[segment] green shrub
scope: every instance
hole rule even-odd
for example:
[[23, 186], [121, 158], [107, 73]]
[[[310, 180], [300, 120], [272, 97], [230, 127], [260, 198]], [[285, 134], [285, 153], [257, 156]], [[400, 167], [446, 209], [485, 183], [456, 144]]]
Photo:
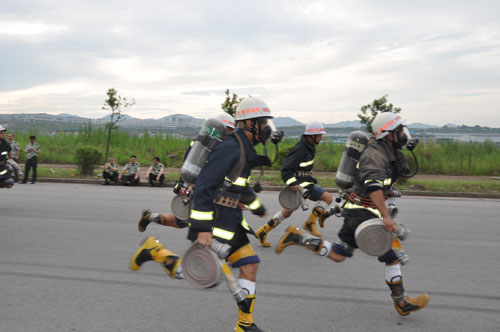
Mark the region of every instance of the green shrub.
[[81, 175], [88, 175], [92, 174], [94, 167], [102, 161], [103, 156], [101, 152], [97, 149], [91, 146], [82, 146], [77, 149], [75, 153], [74, 159], [79, 169]]

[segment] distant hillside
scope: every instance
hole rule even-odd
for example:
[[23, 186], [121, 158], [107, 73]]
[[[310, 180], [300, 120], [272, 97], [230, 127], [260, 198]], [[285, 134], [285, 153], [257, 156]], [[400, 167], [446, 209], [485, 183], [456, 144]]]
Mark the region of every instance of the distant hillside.
[[[63, 131], [76, 131], [87, 127], [90, 121], [93, 127], [103, 127], [109, 120], [110, 114], [98, 119], [90, 119], [75, 115], [64, 113], [56, 115], [41, 113], [21, 113], [17, 114], [0, 114], [0, 125], [22, 131], [39, 130], [48, 132]], [[179, 132], [186, 135], [193, 130], [186, 128], [192, 128], [195, 132], [205, 121], [205, 119], [200, 119], [184, 114], [175, 114], [166, 116], [159, 119], [141, 119], [135, 118], [127, 114], [123, 114], [123, 118], [118, 123], [120, 130], [125, 130], [139, 132], [146, 130], [153, 132]], [[414, 131], [435, 133], [444, 132], [469, 133], [473, 132], [484, 133], [495, 133], [500, 131], [500, 128], [494, 128], [475, 126], [466, 126], [449, 123], [442, 127], [423, 123], [412, 123], [407, 126]], [[278, 128], [286, 128], [285, 131], [299, 135], [305, 124], [290, 117], [277, 117], [272, 120]], [[336, 123], [325, 124], [328, 132], [335, 131], [348, 131], [364, 127], [357, 119], [352, 121], [343, 121]]]
[[[121, 114], [121, 121], [141, 121], [141, 119], [135, 118], [130, 116], [126, 114]], [[103, 117], [98, 119], [99, 120], [103, 120], [107, 121], [111, 118], [111, 114], [109, 114]]]
[[430, 125], [422, 123], [410, 123], [412, 124], [408, 124], [408, 128], [415, 129], [424, 129], [437, 128], [441, 128], [438, 126], [434, 125]]
[[275, 126], [279, 128], [284, 127], [303, 126], [304, 124], [292, 118], [288, 117], [276, 117], [278, 118], [273, 118], [273, 122], [275, 125]]
[[61, 118], [70, 119], [83, 120], [88, 121], [88, 118], [84, 118], [79, 116], [65, 113], [62, 113], [55, 116]]
[[202, 119], [197, 119], [188, 115], [182, 114], [174, 114], [172, 115], [168, 115], [157, 120], [160, 121], [168, 121], [185, 120], [204, 120]]
[[355, 120], [351, 121], [343, 121], [336, 123], [326, 124], [325, 127], [328, 128], [358, 128], [362, 127], [362, 125], [359, 120]]

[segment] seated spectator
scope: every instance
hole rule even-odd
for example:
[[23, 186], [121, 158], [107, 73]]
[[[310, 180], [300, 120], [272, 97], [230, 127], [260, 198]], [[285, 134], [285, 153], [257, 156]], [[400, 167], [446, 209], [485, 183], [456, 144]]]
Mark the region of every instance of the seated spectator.
[[[123, 169], [120, 173], [118, 177], [118, 180], [122, 180], [123, 184], [129, 186], [127, 185], [131, 185], [133, 186], [138, 184], [140, 180], [140, 176], [139, 171], [141, 166], [139, 162], [136, 161], [136, 156], [132, 155], [129, 162], [125, 165]], [[127, 171], [127, 175], [123, 175], [126, 173]]]
[[102, 184], [105, 185], [110, 185], [109, 181], [113, 181], [116, 185], [117, 184], [119, 173], [119, 166], [115, 161], [114, 157], [109, 157], [109, 162], [105, 163], [103, 170], [103, 178], [106, 182]]
[[155, 181], [159, 182], [159, 187], [162, 187], [165, 178], [164, 171], [164, 165], [160, 162], [160, 158], [158, 157], [154, 157], [153, 159], [153, 163], [150, 168], [149, 168], [146, 176], [148, 177], [150, 186], [153, 187]]
[[18, 142], [14, 140], [14, 134], [11, 133], [7, 135], [8, 141], [9, 145], [10, 143], [12, 156], [7, 162], [7, 166], [12, 168], [12, 171], [14, 176], [14, 180], [15, 182], [19, 182], [21, 177], [23, 176], [23, 173], [20, 166], [19, 165], [20, 149], [19, 144]]

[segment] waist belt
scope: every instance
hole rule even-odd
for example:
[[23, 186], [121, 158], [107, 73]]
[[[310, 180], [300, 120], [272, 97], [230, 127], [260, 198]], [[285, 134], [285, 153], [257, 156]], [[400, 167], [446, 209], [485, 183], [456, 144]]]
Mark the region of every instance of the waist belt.
[[302, 177], [307, 177], [312, 176], [312, 171], [297, 171], [296, 173], [295, 171], [295, 176]]
[[224, 189], [220, 186], [218, 191], [214, 198], [214, 203], [220, 205], [232, 208], [237, 208], [239, 201], [241, 197], [241, 193], [236, 193], [229, 191], [221, 191], [220, 189]]
[[376, 208], [375, 204], [373, 202], [370, 198], [366, 198], [358, 195], [353, 192], [352, 191], [348, 197], [348, 201], [349, 201], [355, 204], [360, 205], [364, 207], [372, 208]]
[[215, 201], [216, 204], [227, 207], [231, 208], [235, 208], [238, 206], [239, 200], [238, 198], [225, 196], [222, 196], [216, 200]]

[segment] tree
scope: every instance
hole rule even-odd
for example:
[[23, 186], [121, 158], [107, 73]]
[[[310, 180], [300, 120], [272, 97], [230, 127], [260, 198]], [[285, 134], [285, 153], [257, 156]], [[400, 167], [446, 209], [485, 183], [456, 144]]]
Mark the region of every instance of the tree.
[[222, 109], [226, 112], [232, 116], [235, 114], [239, 103], [244, 99], [239, 97], [238, 96], [238, 95], [234, 93], [230, 97], [230, 92], [228, 88], [225, 92], [226, 96], [225, 102], [221, 104]]
[[126, 97], [121, 97], [118, 93], [116, 89], [110, 88], [107, 92], [108, 97], [105, 101], [105, 103], [102, 107], [103, 111], [104, 110], [112, 111], [108, 123], [106, 123], [105, 127], [107, 131], [107, 138], [105, 154], [105, 160], [109, 159], [108, 158], [109, 148], [112, 130], [118, 128], [117, 124], [119, 120], [123, 117], [122, 112], [122, 108], [127, 108], [132, 106], [135, 104], [135, 100], [132, 98], [130, 103]]
[[372, 133], [371, 123], [374, 119], [378, 113], [389, 112], [396, 113], [400, 113], [401, 108], [397, 107], [394, 107], [392, 103], [387, 105], [387, 99], [388, 95], [386, 94], [380, 98], [375, 100], [370, 104], [365, 105], [360, 108], [361, 112], [357, 115], [360, 120], [361, 124], [364, 124], [368, 132]]

